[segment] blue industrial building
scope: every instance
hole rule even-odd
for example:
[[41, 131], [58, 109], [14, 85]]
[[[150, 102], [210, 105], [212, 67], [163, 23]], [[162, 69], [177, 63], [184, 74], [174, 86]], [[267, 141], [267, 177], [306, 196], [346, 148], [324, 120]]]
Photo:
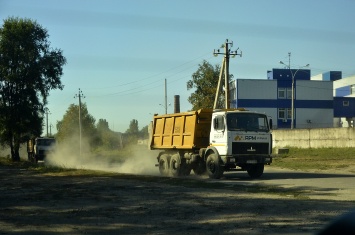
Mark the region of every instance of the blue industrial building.
[[[237, 79], [231, 83], [231, 107], [241, 107], [265, 113], [269, 115], [274, 121], [274, 128], [290, 128], [292, 123], [292, 100], [294, 104], [293, 121], [294, 128], [321, 128], [334, 127], [334, 117], [346, 117], [344, 115], [354, 110], [352, 107], [343, 108], [338, 103], [343, 104], [343, 101], [348, 101], [352, 105], [353, 99], [344, 97], [333, 97], [333, 81], [341, 80], [341, 72], [330, 72], [311, 79], [310, 70], [306, 69], [274, 69], [267, 72], [267, 79]], [[292, 98], [292, 81], [294, 81], [294, 97]]]

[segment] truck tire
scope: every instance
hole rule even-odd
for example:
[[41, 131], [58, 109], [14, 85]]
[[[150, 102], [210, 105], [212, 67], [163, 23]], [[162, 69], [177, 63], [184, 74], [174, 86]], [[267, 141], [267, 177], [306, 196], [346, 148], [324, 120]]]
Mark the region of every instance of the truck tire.
[[170, 172], [173, 177], [178, 177], [181, 173], [181, 158], [179, 154], [175, 154], [171, 156], [170, 163]]
[[220, 163], [220, 161], [219, 157], [215, 154], [209, 154], [206, 161], [206, 166], [207, 172], [210, 178], [214, 179], [218, 179], [221, 178], [224, 172], [224, 170]]
[[257, 178], [261, 177], [262, 173], [263, 175], [264, 169], [264, 164], [260, 164], [260, 163], [258, 164], [251, 164], [247, 166], [247, 171], [250, 177], [253, 178]]
[[187, 162], [182, 162], [181, 164], [180, 175], [183, 176], [189, 176], [191, 172], [191, 166], [187, 164], [185, 163]]
[[201, 175], [205, 173], [206, 171], [206, 163], [201, 159], [199, 159], [196, 163], [193, 168], [194, 173], [197, 175]]
[[166, 154], [164, 154], [160, 156], [159, 161], [159, 170], [161, 175], [166, 176], [169, 174], [169, 163], [170, 157]]

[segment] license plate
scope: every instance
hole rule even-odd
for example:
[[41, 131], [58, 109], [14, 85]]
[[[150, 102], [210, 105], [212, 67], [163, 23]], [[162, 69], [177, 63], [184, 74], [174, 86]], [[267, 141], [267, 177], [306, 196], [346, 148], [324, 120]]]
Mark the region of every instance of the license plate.
[[256, 164], [257, 162], [257, 160], [247, 160], [247, 163], [250, 164]]

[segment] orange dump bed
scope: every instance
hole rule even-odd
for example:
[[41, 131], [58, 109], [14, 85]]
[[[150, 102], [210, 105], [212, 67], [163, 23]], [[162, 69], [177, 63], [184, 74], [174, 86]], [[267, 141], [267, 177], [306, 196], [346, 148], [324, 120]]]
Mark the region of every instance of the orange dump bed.
[[151, 132], [151, 136], [150, 149], [197, 149], [209, 146], [209, 137], [211, 125], [212, 109], [199, 109], [201, 110], [188, 112], [171, 114], [161, 115], [154, 116], [153, 124]]

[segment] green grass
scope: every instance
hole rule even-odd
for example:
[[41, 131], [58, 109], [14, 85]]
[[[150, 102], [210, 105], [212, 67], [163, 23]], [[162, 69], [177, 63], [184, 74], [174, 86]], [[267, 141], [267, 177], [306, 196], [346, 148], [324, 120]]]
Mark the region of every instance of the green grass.
[[272, 164], [274, 166], [291, 169], [304, 170], [319, 170], [336, 169], [340, 170], [343, 169], [347, 169], [351, 166], [355, 166], [355, 148], [325, 148], [313, 149], [289, 148], [289, 153], [286, 154], [274, 155], [275, 157]]

